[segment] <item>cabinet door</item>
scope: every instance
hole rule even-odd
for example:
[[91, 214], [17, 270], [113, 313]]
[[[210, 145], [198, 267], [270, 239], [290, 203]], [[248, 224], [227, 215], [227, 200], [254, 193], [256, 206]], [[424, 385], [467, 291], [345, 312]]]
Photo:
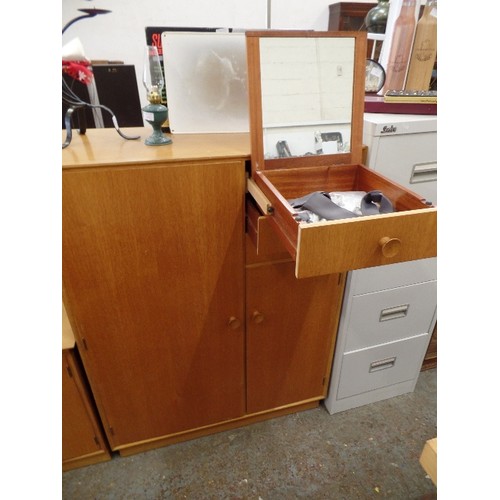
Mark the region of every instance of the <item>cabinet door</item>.
[[312, 400], [318, 400], [325, 397], [330, 370], [344, 280], [342, 275], [336, 274], [310, 278], [296, 279], [294, 275], [294, 262], [277, 263], [251, 266], [247, 267], [247, 411], [251, 413]]
[[84, 382], [81, 377], [77, 362], [71, 350], [62, 350], [62, 452], [63, 470], [68, 470], [77, 467], [107, 460], [111, 457], [104, 439], [101, 428]]
[[63, 171], [63, 280], [66, 304], [76, 327], [75, 335], [112, 448], [196, 428], [242, 415], [244, 411], [244, 324], [244, 240], [244, 161], [224, 161], [194, 163], [76, 169]]

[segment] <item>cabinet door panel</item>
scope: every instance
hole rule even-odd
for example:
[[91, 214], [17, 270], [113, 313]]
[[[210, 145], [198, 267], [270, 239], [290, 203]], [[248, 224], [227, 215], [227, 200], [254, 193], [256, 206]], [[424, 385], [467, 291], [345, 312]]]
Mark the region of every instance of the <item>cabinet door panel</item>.
[[86, 389], [80, 377], [72, 352], [68, 350], [62, 350], [62, 454], [63, 466], [79, 459], [91, 461], [101, 461], [110, 457], [103, 438], [100, 426], [95, 416], [93, 407]]
[[243, 326], [234, 330], [227, 325], [230, 317], [243, 319], [244, 311], [244, 212], [244, 164], [239, 161], [214, 162], [69, 170], [63, 172], [63, 279], [66, 301], [76, 324], [76, 335], [89, 378], [113, 448], [214, 423], [242, 415], [244, 411], [244, 339]]
[[338, 274], [300, 279], [294, 277], [294, 262], [278, 263], [247, 267], [247, 412], [252, 413], [312, 399], [322, 399], [325, 395], [336, 331], [343, 281]]

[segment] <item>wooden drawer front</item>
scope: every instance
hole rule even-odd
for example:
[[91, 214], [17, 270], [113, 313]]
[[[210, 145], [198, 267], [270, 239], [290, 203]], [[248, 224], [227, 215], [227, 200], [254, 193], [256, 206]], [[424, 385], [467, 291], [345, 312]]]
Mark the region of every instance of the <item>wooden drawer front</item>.
[[342, 399], [398, 383], [414, 379], [420, 369], [429, 338], [429, 334], [423, 334], [402, 340], [344, 354], [342, 360], [342, 369], [339, 384], [337, 399]]
[[420, 333], [429, 333], [436, 305], [436, 299], [437, 281], [423, 283], [354, 297], [349, 315], [348, 334], [344, 352], [356, 350], [409, 337]]
[[382, 266], [353, 271], [350, 276], [350, 295], [356, 295], [379, 291], [398, 287], [420, 283], [437, 279], [437, 258], [430, 258], [413, 261], [394, 264], [386, 266]]
[[[257, 172], [255, 181], [272, 207], [273, 224], [296, 262], [295, 275], [300, 278], [435, 257], [437, 253], [437, 209], [426, 205], [420, 196], [391, 181], [380, 174], [361, 165], [343, 165], [345, 166], [285, 169], [277, 171]], [[394, 213], [312, 223], [298, 222], [295, 217], [295, 213], [287, 201], [315, 191], [370, 191], [380, 189], [392, 202], [395, 209]]]

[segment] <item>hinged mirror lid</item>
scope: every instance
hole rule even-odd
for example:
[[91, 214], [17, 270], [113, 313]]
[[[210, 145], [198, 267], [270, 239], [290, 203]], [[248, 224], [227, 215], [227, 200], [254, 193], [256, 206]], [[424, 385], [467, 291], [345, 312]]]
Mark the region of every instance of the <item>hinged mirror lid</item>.
[[269, 30], [246, 32], [252, 160], [252, 171], [327, 165], [360, 163], [362, 155], [362, 130], [363, 124], [366, 52], [366, 32], [330, 32]]

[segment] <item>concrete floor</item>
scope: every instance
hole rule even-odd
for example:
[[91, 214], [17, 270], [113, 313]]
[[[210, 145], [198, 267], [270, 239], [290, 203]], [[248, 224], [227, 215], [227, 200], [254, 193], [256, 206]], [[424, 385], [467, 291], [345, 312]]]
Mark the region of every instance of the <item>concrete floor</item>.
[[436, 436], [436, 369], [421, 372], [415, 392], [330, 416], [322, 405], [318, 408], [128, 457], [113, 456], [112, 461], [67, 472], [62, 476], [62, 498], [67, 500], [92, 499], [188, 499], [193, 500], [216, 499], [280, 500], [301, 499], [323, 499], [328, 500], [386, 498], [406, 500], [436, 498], [436, 489], [418, 461], [425, 441]]

